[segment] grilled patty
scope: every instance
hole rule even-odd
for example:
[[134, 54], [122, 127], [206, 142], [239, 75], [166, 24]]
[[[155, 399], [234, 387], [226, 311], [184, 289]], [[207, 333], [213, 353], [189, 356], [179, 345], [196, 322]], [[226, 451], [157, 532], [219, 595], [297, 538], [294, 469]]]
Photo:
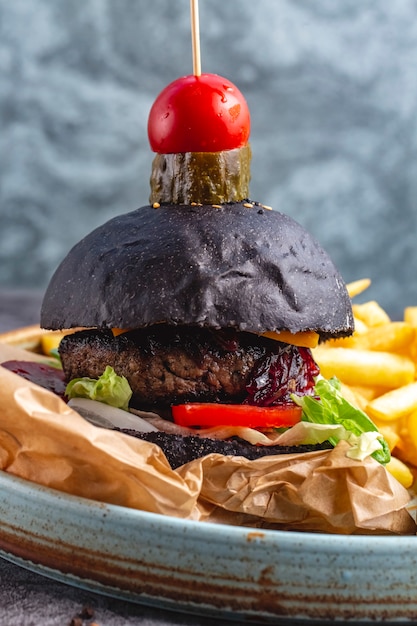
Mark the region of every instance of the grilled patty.
[[251, 404], [271, 404], [284, 400], [295, 390], [305, 391], [312, 388], [315, 371], [309, 351], [284, 344], [249, 333], [235, 331], [231, 329], [216, 331], [197, 327], [183, 326], [172, 326], [161, 324], [128, 332], [114, 337], [111, 331], [87, 330], [68, 335], [62, 340], [59, 350], [66, 380], [86, 376], [97, 379], [109, 364], [117, 373], [126, 377], [133, 391], [132, 406], [148, 409], [163, 409], [175, 404], [187, 402], [227, 402], [242, 403], [251, 395]]

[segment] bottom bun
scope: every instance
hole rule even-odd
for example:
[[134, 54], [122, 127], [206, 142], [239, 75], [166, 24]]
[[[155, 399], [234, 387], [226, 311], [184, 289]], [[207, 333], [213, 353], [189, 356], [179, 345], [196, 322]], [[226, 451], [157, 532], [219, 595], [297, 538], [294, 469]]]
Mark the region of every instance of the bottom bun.
[[128, 429], [114, 429], [124, 433], [157, 445], [161, 448], [172, 468], [175, 469], [187, 463], [212, 453], [217, 453], [226, 456], [240, 456], [250, 460], [254, 460], [266, 456], [281, 454], [287, 454], [311, 452], [317, 450], [332, 449], [331, 445], [328, 441], [321, 444], [292, 446], [256, 446], [240, 440], [224, 440], [204, 438], [192, 435], [186, 436], [161, 432], [150, 432], [146, 433]]

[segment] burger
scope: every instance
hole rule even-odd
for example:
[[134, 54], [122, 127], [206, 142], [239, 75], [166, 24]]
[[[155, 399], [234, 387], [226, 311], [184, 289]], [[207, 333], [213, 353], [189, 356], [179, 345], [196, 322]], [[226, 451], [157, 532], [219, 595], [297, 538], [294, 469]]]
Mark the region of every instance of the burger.
[[[210, 452], [254, 457], [294, 451], [294, 446], [274, 445], [278, 435], [302, 419], [302, 397], [319, 401], [316, 383], [320, 373], [310, 350], [319, 342], [352, 334], [354, 324], [349, 294], [339, 271], [315, 238], [290, 216], [248, 198], [250, 152], [247, 107], [242, 95], [226, 79], [210, 74], [177, 79], [160, 94], [151, 110], [148, 128], [151, 147], [157, 153], [152, 166], [150, 204], [120, 215], [94, 230], [71, 249], [54, 274], [45, 293], [41, 313], [41, 326], [46, 329], [80, 329], [65, 335], [58, 349], [66, 382], [74, 389], [73, 381], [98, 381], [109, 372], [127, 382], [130, 391], [127, 409], [153, 420], [153, 431], [145, 434], [135, 427], [123, 430], [161, 446], [173, 467]], [[223, 106], [222, 115], [212, 111], [213, 124], [202, 123], [199, 112], [207, 123], [207, 102], [211, 108]], [[296, 450], [302, 452], [316, 448], [301, 441]], [[227, 129], [217, 129], [219, 119], [226, 119]], [[320, 447], [332, 445], [327, 439]]]
[[[66, 382], [99, 379], [109, 369], [128, 382], [131, 394], [128, 408], [160, 415], [158, 432], [146, 436], [162, 445], [167, 455], [171, 446], [191, 444], [185, 458], [210, 450], [254, 456], [276, 452], [274, 445], [252, 445], [242, 438], [242, 427], [264, 434], [286, 428], [300, 420], [301, 409], [293, 398], [316, 394], [315, 382], [319, 372], [310, 348], [330, 338], [352, 334], [353, 318], [349, 295], [341, 275], [320, 245], [303, 227], [287, 215], [249, 199], [250, 159], [248, 107], [241, 93], [229, 81], [214, 74], [179, 78], [161, 92], [151, 110], [148, 126], [150, 145], [156, 153], [152, 168], [150, 204], [111, 219], [74, 246], [53, 275], [45, 294], [41, 312], [41, 327], [52, 330], [82, 328], [66, 335], [58, 347]], [[212, 432], [228, 427], [226, 441]]]

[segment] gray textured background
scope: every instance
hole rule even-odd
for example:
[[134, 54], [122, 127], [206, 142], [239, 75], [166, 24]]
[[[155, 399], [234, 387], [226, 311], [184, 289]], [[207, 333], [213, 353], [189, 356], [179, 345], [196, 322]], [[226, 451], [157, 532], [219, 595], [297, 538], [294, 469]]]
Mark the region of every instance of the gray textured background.
[[[200, 0], [202, 70], [222, 74], [237, 84], [247, 98], [251, 110], [253, 155], [251, 197], [294, 216], [325, 245], [347, 281], [369, 275], [374, 283], [367, 296], [378, 299], [394, 317], [400, 316], [404, 305], [417, 304], [417, 1], [411, 0]], [[146, 131], [147, 115], [154, 98], [169, 81], [192, 71], [188, 0], [0, 0], [0, 287], [44, 287], [57, 263], [77, 240], [110, 217], [147, 203], [152, 155], [148, 147]]]

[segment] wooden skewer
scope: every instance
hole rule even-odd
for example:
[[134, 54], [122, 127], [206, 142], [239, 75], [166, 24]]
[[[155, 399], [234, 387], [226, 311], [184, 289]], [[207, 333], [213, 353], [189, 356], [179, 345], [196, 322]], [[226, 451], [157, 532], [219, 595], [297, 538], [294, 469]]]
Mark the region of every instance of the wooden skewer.
[[193, 61], [193, 73], [196, 77], [201, 75], [201, 65], [200, 44], [199, 23], [199, 19], [198, 0], [190, 0], [191, 20], [192, 51]]

